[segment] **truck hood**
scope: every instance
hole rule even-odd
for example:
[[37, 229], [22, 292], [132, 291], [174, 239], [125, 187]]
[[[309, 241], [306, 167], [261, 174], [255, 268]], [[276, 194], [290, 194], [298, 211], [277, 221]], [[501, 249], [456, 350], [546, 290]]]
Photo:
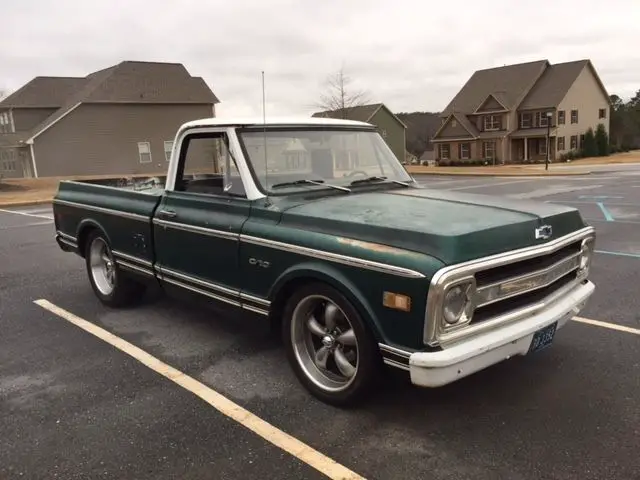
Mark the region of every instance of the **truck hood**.
[[[448, 265], [520, 248], [542, 244], [582, 228], [586, 225], [577, 209], [561, 205], [485, 195], [443, 191], [424, 188], [412, 188], [379, 191], [327, 197], [296, 205], [285, 210], [282, 215], [281, 225], [392, 246], [430, 255]], [[535, 229], [543, 225], [552, 226], [552, 236], [548, 239], [536, 239]]]

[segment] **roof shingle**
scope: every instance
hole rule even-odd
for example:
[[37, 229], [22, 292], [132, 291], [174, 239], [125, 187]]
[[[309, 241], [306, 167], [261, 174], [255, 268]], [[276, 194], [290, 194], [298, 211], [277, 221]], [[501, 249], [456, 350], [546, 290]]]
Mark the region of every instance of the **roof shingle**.
[[59, 108], [65, 103], [68, 97], [80, 89], [87, 80], [86, 78], [72, 77], [36, 77], [0, 102], [0, 107], [5, 108]]
[[546, 60], [537, 61], [479, 70], [474, 73], [442, 112], [441, 116], [447, 116], [455, 111], [466, 114], [470, 114], [487, 98], [489, 94], [493, 94], [506, 108], [511, 109], [515, 107], [544, 70], [550, 63]]
[[551, 108], [557, 106], [562, 100], [573, 83], [584, 68], [590, 62], [587, 60], [581, 60], [564, 63], [555, 64], [548, 67], [532, 89], [527, 95], [518, 108], [522, 109]]

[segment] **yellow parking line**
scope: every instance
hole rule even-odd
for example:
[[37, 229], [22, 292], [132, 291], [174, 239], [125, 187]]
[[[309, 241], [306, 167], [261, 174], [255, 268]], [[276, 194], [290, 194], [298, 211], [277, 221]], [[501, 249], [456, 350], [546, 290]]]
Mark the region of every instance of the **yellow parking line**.
[[640, 329], [637, 329], [616, 324], [595, 320], [577, 316], [572, 318], [573, 320], [579, 322], [592, 325], [610, 329], [632, 334], [640, 335]]
[[236, 421], [274, 445], [278, 447], [332, 479], [349, 480], [364, 480], [364, 478], [297, 439], [279, 429], [262, 419], [195, 379], [168, 365], [141, 349], [119, 337], [63, 309], [44, 299], [38, 299], [34, 303], [115, 347], [134, 358], [143, 364], [199, 397], [224, 415]]

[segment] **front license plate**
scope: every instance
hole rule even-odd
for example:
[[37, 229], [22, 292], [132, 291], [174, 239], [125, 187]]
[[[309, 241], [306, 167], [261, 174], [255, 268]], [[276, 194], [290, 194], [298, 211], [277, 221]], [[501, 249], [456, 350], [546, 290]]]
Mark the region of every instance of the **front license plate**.
[[547, 326], [542, 329], [535, 332], [531, 343], [529, 349], [528, 353], [534, 353], [539, 351], [551, 345], [553, 341], [557, 326], [557, 321], [552, 324]]

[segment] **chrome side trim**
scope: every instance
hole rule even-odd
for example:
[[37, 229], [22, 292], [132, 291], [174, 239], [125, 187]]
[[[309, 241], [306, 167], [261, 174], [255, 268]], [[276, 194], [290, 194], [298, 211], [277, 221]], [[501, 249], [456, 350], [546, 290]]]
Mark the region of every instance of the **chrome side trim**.
[[79, 248], [76, 242], [73, 242], [65, 238], [61, 237], [59, 237], [59, 241], [75, 249]]
[[[423, 334], [424, 343], [431, 346], [437, 346], [440, 342], [440, 308], [447, 286], [463, 277], [473, 275], [479, 271], [488, 269], [552, 253], [570, 244], [590, 237], [595, 238], [595, 229], [591, 225], [582, 229], [542, 245], [529, 247], [477, 259], [455, 265], [445, 267], [437, 272], [431, 280], [427, 298]], [[491, 320], [483, 322], [476, 326], [471, 325], [455, 332], [455, 338], [470, 335], [477, 332], [480, 325], [488, 324], [492, 327], [515, 320], [515, 318], [508, 318], [498, 322]]]
[[148, 276], [152, 276], [153, 278], [154, 274], [153, 271], [147, 269], [133, 264], [119, 259], [116, 259], [116, 263], [121, 266], [128, 269], [135, 271], [139, 273], [142, 273]]
[[238, 233], [231, 232], [213, 229], [192, 225], [154, 218], [153, 221], [154, 224], [160, 226], [184, 231], [199, 234], [220, 238], [232, 240], [238, 240], [240, 236]]
[[235, 297], [239, 297], [241, 293], [237, 290], [225, 287], [203, 280], [199, 278], [190, 276], [174, 270], [158, 265], [157, 268], [161, 272], [163, 276], [167, 275], [186, 281], [191, 282], [200, 286], [225, 294]]
[[326, 260], [351, 266], [365, 268], [371, 270], [409, 278], [422, 278], [426, 277], [422, 273], [409, 269], [358, 258], [343, 255], [314, 249], [262, 238], [241, 234], [240, 241], [261, 246], [265, 246], [292, 253], [300, 254], [319, 259]]
[[403, 350], [381, 343], [377, 344], [381, 350], [398, 355], [405, 357], [408, 359], [412, 353], [407, 351]]
[[269, 312], [265, 310], [255, 307], [248, 305], [242, 304], [242, 309], [266, 316], [268, 316]]
[[388, 365], [402, 370], [409, 371], [410, 371], [410, 369], [409, 365], [406, 365], [391, 359], [385, 358], [384, 357], [383, 362]]
[[146, 216], [107, 208], [90, 205], [58, 199], [54, 199], [52, 203], [55, 204], [67, 206], [89, 210], [121, 217], [133, 220], [140, 221], [149, 222], [151, 218]]
[[271, 303], [269, 300], [266, 300], [262, 298], [247, 294], [243, 293], [240, 293], [240, 297], [242, 300], [246, 300], [254, 303], [268, 307], [270, 307]]
[[77, 243], [77, 239], [76, 237], [65, 233], [57, 229], [56, 234], [65, 239], [73, 242]]
[[[542, 288], [547, 287], [565, 275], [575, 270], [579, 267], [579, 261], [580, 251], [565, 258], [546, 268], [537, 270], [527, 274], [507, 279], [503, 281], [484, 286], [477, 290], [476, 297], [478, 300], [477, 308], [520, 295]], [[492, 292], [497, 290], [497, 296], [491, 296]]]
[[117, 257], [121, 257], [122, 259], [141, 264], [146, 266], [150, 268], [152, 268], [152, 262], [135, 256], [130, 255], [120, 251], [114, 250], [112, 250], [112, 253]]
[[[156, 265], [159, 272], [159, 277], [163, 280], [167, 280], [167, 276], [193, 283], [197, 285], [237, 299], [249, 301], [262, 306], [269, 308], [271, 304], [270, 301], [252, 295], [241, 293], [239, 290], [226, 287], [195, 277], [165, 267], [160, 265]], [[256, 311], [256, 313], [268, 314], [268, 311], [249, 305], [242, 304], [238, 301], [238, 305], [249, 310]]]
[[211, 298], [220, 301], [237, 307], [241, 307], [240, 302], [224, 297], [215, 294], [210, 292], [184, 283], [170, 278], [165, 277], [163, 274], [157, 275], [161, 280], [175, 285], [185, 289]]

